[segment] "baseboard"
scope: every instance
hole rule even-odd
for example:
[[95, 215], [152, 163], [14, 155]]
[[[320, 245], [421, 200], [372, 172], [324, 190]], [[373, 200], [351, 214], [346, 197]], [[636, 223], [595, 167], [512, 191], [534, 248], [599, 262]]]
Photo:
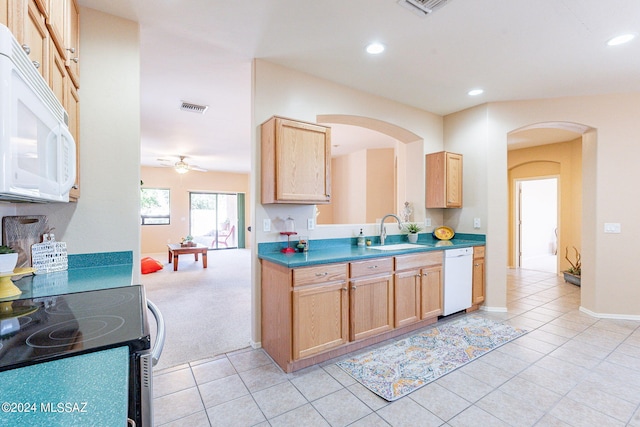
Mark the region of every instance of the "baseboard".
[[492, 312], [499, 312], [501, 313], [506, 312], [508, 311], [506, 307], [489, 307], [485, 305], [479, 306], [479, 308], [480, 311]]
[[252, 340], [250, 340], [250, 346], [254, 349], [258, 349], [262, 347], [261, 344], [261, 342], [256, 342]]
[[619, 314], [601, 313], [597, 313], [583, 307], [583, 306], [579, 306], [579, 311], [583, 312], [593, 317], [600, 318], [610, 319], [623, 320], [631, 320], [636, 321], [640, 320], [640, 315], [631, 315]]

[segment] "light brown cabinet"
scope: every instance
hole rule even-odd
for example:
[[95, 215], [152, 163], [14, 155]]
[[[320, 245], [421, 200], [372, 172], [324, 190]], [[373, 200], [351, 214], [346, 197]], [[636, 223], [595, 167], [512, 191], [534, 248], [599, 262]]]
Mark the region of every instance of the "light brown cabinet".
[[345, 344], [348, 340], [348, 312], [347, 271], [346, 264], [333, 264], [316, 267], [306, 267], [294, 270], [293, 274], [292, 309], [293, 307], [292, 328], [293, 361]]
[[327, 264], [296, 268], [289, 268], [265, 260], [261, 260], [261, 303], [262, 347], [285, 372], [291, 372], [405, 333], [434, 323], [442, 312], [442, 250], [394, 257], [383, 257], [347, 263]]
[[69, 118], [69, 130], [74, 138], [76, 145], [76, 176], [74, 184], [69, 194], [71, 200], [76, 201], [79, 199], [80, 195], [80, 110], [79, 106], [80, 100], [76, 87], [72, 84], [67, 84], [64, 107], [68, 114]]
[[393, 258], [378, 258], [377, 259], [350, 263], [350, 341], [356, 341], [388, 331], [394, 328], [393, 309], [393, 290], [394, 286], [393, 279]]
[[55, 48], [63, 59], [71, 82], [78, 88], [79, 86], [79, 69], [78, 65], [79, 57], [79, 11], [76, 0], [49, 0], [46, 4], [47, 11], [46, 16], [46, 24]]
[[425, 319], [436, 317], [442, 313], [442, 251], [432, 252], [399, 256], [395, 258], [395, 311], [395, 326], [400, 327]]
[[485, 297], [485, 246], [474, 246], [473, 261], [472, 295], [472, 304], [476, 306], [484, 301]]
[[462, 208], [462, 155], [443, 151], [426, 155], [426, 208]]
[[330, 128], [312, 123], [307, 123], [274, 116], [261, 125], [261, 166], [262, 194], [261, 203], [266, 204], [282, 203], [301, 204], [325, 204], [330, 202], [331, 185], [330, 178], [331, 143]]

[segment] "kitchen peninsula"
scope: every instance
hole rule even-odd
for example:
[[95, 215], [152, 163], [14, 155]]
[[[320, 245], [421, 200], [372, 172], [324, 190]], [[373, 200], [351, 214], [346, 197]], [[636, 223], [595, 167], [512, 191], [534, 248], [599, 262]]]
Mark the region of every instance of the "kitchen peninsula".
[[[283, 243], [260, 243], [258, 249], [262, 272], [261, 288], [262, 300], [262, 347], [285, 372], [292, 372], [435, 323], [442, 313], [443, 295], [443, 254], [446, 249], [471, 247], [484, 249], [485, 239], [483, 235], [459, 234], [451, 241], [439, 241], [423, 233], [415, 246], [395, 244], [404, 243], [403, 236], [389, 236], [382, 251], [375, 236], [371, 247], [357, 247], [355, 238], [333, 239], [313, 241], [308, 252], [289, 254], [280, 253]], [[485, 292], [483, 284], [474, 286], [475, 292]], [[474, 295], [473, 302], [483, 301], [478, 295]], [[478, 307], [469, 302], [471, 309]], [[474, 280], [481, 280], [477, 274]]]

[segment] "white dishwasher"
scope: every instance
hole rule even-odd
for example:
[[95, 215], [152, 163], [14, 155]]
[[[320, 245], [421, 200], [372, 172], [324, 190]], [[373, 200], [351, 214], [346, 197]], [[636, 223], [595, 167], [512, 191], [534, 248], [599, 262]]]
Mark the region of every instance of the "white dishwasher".
[[444, 255], [443, 312], [444, 316], [469, 308], [472, 304], [472, 275], [473, 247], [445, 250]]

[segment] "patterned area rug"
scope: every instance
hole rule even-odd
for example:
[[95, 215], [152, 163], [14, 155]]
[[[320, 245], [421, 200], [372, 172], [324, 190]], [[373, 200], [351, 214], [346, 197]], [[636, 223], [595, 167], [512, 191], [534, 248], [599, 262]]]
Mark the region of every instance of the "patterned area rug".
[[466, 316], [448, 321], [394, 343], [376, 349], [336, 364], [370, 390], [386, 400], [393, 401], [468, 363], [474, 359], [528, 332], [502, 323], [475, 316]]

